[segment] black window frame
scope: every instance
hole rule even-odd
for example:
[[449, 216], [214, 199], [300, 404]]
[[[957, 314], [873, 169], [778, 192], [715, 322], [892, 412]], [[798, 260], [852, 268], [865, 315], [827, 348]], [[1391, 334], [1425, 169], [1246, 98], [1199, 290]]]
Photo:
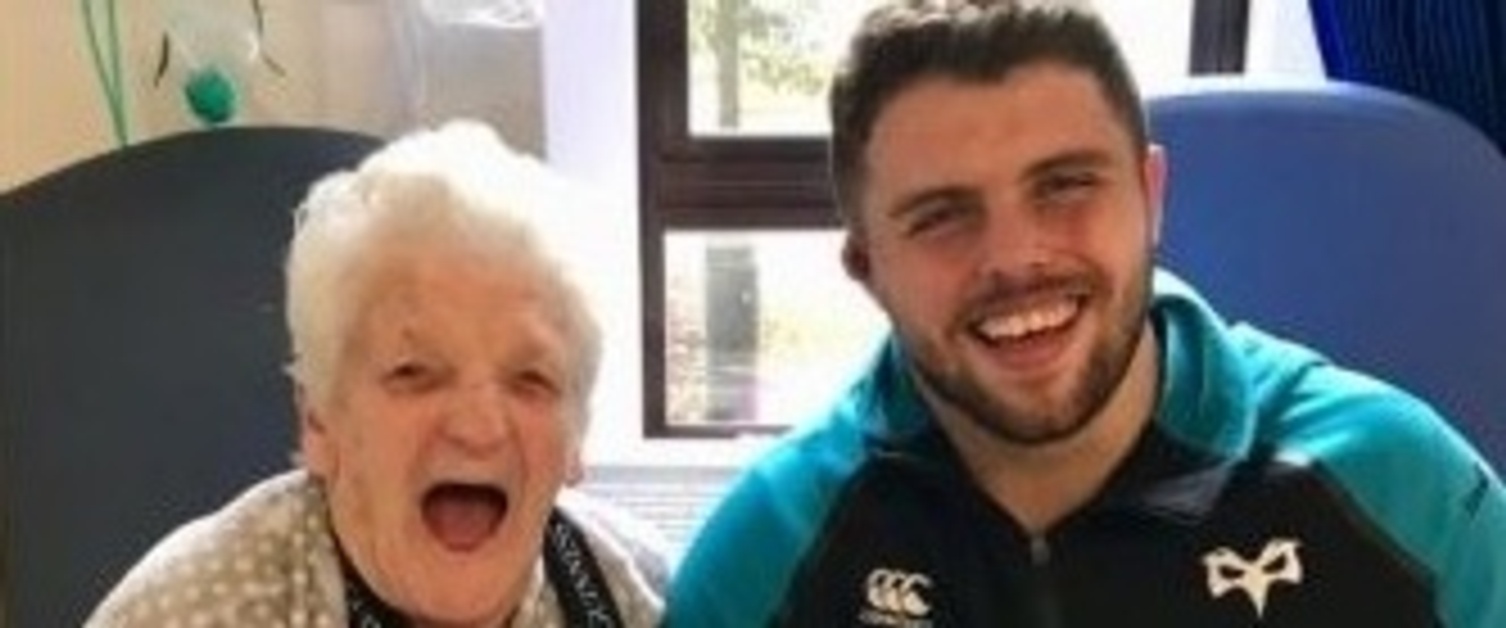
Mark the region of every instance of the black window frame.
[[[782, 430], [782, 426], [746, 424], [670, 426], [666, 410], [666, 332], [664, 235], [673, 230], [819, 229], [838, 227], [827, 164], [827, 145], [824, 137], [693, 137], [689, 124], [688, 39], [688, 8], [690, 0], [637, 0], [636, 26], [639, 144], [639, 231], [642, 297], [643, 381], [643, 433], [646, 438], [723, 437]], [[1193, 74], [1240, 72], [1244, 66], [1248, 33], [1249, 0], [1194, 0], [1189, 70]]]

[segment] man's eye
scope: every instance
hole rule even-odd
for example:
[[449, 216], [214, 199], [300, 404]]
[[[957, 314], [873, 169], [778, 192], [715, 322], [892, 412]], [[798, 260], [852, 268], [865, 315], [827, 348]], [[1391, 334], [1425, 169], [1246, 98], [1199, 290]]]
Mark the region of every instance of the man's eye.
[[912, 211], [905, 224], [905, 233], [912, 236], [921, 235], [939, 230], [946, 226], [960, 221], [966, 214], [965, 208], [957, 204], [950, 203], [928, 206]]
[[1090, 172], [1055, 173], [1042, 179], [1037, 186], [1036, 195], [1041, 202], [1051, 205], [1067, 205], [1076, 203], [1087, 199], [1101, 183], [1101, 179], [1097, 174]]

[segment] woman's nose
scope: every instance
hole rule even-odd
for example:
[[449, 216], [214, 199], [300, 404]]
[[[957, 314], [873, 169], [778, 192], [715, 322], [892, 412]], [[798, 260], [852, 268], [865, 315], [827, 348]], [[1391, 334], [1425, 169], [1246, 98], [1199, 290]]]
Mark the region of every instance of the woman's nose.
[[447, 439], [470, 452], [482, 454], [495, 450], [512, 437], [513, 426], [506, 398], [496, 383], [484, 382], [464, 386], [458, 392], [456, 402], [451, 404], [444, 421], [444, 432]]

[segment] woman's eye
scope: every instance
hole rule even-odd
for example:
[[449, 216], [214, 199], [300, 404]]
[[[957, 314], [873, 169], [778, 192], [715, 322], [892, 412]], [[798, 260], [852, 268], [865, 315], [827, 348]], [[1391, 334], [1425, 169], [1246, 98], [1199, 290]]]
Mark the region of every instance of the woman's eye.
[[542, 371], [536, 370], [528, 370], [517, 373], [513, 380], [513, 389], [523, 396], [535, 399], [555, 399], [561, 396], [563, 390], [557, 379]]
[[386, 385], [398, 390], [410, 392], [426, 390], [438, 384], [440, 379], [438, 370], [427, 364], [420, 362], [400, 362], [391, 367], [383, 374], [383, 380]]

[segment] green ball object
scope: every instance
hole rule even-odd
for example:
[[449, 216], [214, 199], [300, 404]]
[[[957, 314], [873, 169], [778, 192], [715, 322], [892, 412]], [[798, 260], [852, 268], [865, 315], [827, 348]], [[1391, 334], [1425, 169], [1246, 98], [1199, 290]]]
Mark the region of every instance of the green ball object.
[[233, 84], [227, 75], [214, 65], [193, 71], [183, 86], [183, 93], [193, 114], [202, 123], [209, 126], [224, 124], [235, 116], [237, 104], [237, 95]]

